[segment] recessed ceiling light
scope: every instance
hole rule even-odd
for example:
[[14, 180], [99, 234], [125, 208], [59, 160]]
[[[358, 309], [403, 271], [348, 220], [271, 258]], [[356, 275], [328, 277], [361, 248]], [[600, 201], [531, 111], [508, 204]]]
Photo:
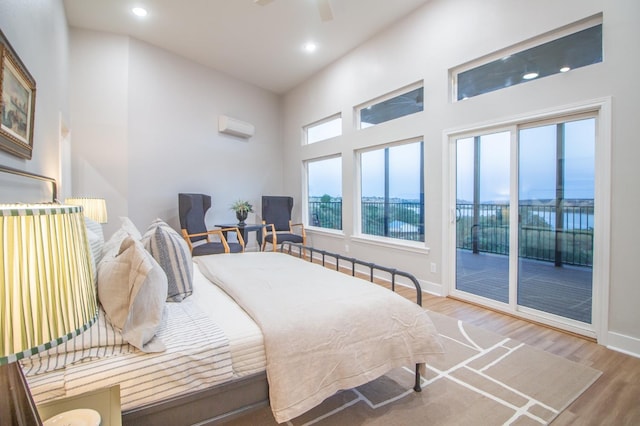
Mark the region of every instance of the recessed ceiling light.
[[524, 79], [529, 80], [537, 78], [540, 75], [536, 72], [530, 72], [523, 75], [523, 77]]
[[148, 13], [147, 10], [141, 7], [135, 7], [132, 9], [132, 13], [139, 17], [143, 17], [147, 16]]
[[565, 67], [560, 68], [560, 72], [563, 73], [567, 72], [571, 70], [571, 68], [567, 66], [563, 66]]
[[305, 51], [310, 53], [313, 52], [317, 49], [317, 45], [316, 44], [312, 42], [307, 42], [303, 47], [303, 48]]

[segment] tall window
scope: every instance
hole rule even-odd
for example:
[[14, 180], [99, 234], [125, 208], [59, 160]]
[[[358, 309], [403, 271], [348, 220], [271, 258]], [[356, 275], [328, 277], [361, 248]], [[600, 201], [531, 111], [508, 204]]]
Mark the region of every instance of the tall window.
[[423, 144], [422, 140], [398, 145], [389, 146], [379, 149], [361, 152], [360, 157], [361, 187], [361, 232], [365, 234], [414, 241], [424, 241], [424, 181]]
[[304, 127], [305, 137], [306, 144], [310, 144], [338, 136], [342, 135], [342, 119], [340, 114], [337, 114]]
[[308, 189], [308, 216], [307, 221], [308, 225], [317, 227], [342, 230], [342, 173], [341, 175], [342, 162], [340, 157], [334, 157], [316, 160], [306, 162]]

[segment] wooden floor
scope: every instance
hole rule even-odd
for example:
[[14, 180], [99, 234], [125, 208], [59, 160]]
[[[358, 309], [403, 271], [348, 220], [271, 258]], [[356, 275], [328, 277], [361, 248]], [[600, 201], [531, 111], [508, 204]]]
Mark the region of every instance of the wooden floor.
[[[423, 305], [426, 309], [459, 319], [468, 323], [487, 329], [573, 361], [592, 367], [603, 372], [600, 378], [558, 417], [552, 424], [559, 425], [640, 425], [640, 359], [610, 350], [587, 339], [569, 334], [456, 300], [424, 294]], [[415, 292], [402, 289], [401, 293], [412, 300]]]
[[[468, 303], [450, 298], [439, 297], [423, 293], [422, 305], [426, 309], [446, 315], [486, 329], [565, 358], [591, 367], [603, 373], [596, 382], [554, 420], [552, 425], [625, 426], [640, 426], [640, 359], [611, 350], [588, 339], [527, 321]], [[415, 290], [406, 287], [396, 286], [396, 291], [411, 300], [416, 301]], [[352, 274], [348, 268], [340, 268], [346, 273]], [[363, 279], [368, 279], [368, 275], [362, 275]], [[333, 269], [335, 266], [325, 265]]]

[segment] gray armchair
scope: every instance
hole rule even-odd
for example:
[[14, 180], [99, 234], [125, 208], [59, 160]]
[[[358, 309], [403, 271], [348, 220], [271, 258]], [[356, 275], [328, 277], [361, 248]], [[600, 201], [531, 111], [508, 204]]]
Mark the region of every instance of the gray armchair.
[[[207, 211], [211, 206], [211, 197], [203, 194], [199, 194], [179, 193], [179, 217], [182, 235], [189, 246], [193, 256], [226, 253], [235, 253], [244, 252], [244, 241], [241, 233], [237, 227], [216, 229], [208, 230], [205, 223], [205, 215]], [[229, 231], [236, 232], [238, 242], [228, 242], [224, 235]], [[211, 236], [216, 236], [218, 239], [212, 239]]]
[[274, 252], [279, 244], [286, 241], [297, 243], [306, 244], [306, 235], [303, 223], [292, 223], [291, 218], [291, 214], [293, 206], [293, 198], [285, 196], [262, 196], [262, 214], [263, 224], [266, 225], [262, 234], [262, 241], [261, 250], [264, 251], [267, 243], [271, 244]]

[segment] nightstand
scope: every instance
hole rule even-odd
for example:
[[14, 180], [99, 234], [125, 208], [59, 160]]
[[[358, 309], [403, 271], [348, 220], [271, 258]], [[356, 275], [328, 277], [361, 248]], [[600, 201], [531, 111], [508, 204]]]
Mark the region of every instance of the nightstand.
[[109, 387], [88, 392], [83, 394], [64, 398], [38, 405], [38, 411], [43, 421], [57, 414], [70, 410], [81, 408], [89, 408], [98, 411], [101, 417], [101, 426], [122, 426], [120, 399], [120, 389], [119, 385]]

